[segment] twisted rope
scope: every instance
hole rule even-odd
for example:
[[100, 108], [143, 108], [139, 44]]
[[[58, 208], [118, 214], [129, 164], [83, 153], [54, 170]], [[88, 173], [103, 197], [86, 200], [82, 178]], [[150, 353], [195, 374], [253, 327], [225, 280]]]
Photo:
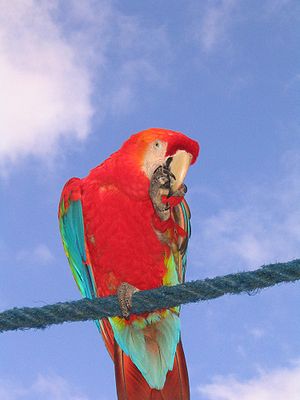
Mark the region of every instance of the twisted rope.
[[[188, 282], [174, 286], [165, 286], [155, 289], [138, 292], [133, 295], [132, 313], [137, 314], [194, 302], [209, 300], [228, 294], [238, 294], [244, 292], [251, 293], [260, 289], [273, 286], [282, 282], [293, 282], [300, 279], [300, 258], [290, 262], [271, 264], [252, 271], [243, 272], [207, 279]], [[92, 320], [121, 315], [117, 296], [110, 296], [105, 298], [85, 299], [31, 308], [27, 307], [11, 309], [0, 313], [0, 332], [33, 328], [42, 329], [53, 324], [60, 324], [64, 322], [70, 322]]]

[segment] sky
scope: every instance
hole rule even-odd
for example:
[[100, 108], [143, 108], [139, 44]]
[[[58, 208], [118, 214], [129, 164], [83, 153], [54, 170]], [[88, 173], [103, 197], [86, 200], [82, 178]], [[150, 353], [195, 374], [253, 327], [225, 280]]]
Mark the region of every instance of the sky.
[[[300, 3], [296, 0], [265, 0], [141, 1], [0, 0], [0, 176], [1, 206], [0, 255], [0, 311], [17, 306], [37, 306], [80, 298], [63, 251], [58, 229], [57, 208], [62, 186], [72, 176], [82, 177], [119, 147], [131, 134], [150, 127], [162, 127], [180, 131], [199, 141], [201, 150], [198, 162], [190, 169], [186, 182], [188, 187], [187, 199], [192, 210], [192, 235], [189, 246], [187, 280], [198, 279], [253, 269], [268, 263], [291, 260], [300, 257]], [[192, 400], [298, 400], [300, 388], [300, 354], [299, 283], [282, 285], [250, 295], [229, 296], [181, 308], [182, 338], [188, 365]], [[116, 400], [113, 366], [95, 326], [92, 322], [56, 325], [42, 331], [34, 330], [1, 334], [0, 353], [0, 400]]]

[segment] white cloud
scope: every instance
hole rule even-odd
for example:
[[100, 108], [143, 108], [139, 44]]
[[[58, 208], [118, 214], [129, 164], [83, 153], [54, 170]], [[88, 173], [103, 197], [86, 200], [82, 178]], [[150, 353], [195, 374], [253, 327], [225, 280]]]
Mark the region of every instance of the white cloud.
[[12, 381], [0, 379], [0, 399], [3, 400], [88, 400], [88, 397], [81, 393], [80, 393], [78, 389], [69, 383], [63, 378], [57, 375], [49, 376], [39, 375], [33, 383], [27, 386], [19, 384], [19, 383]]
[[32, 386], [31, 391], [38, 394], [44, 399], [59, 400], [87, 400], [88, 398], [84, 395], [77, 392], [66, 380], [58, 376], [51, 377], [45, 376], [40, 375], [37, 379]]
[[9, 2], [2, 0], [0, 4], [0, 117], [0, 159], [2, 163], [15, 161], [24, 155], [47, 155], [53, 151], [61, 137], [73, 137], [77, 139], [83, 139], [88, 135], [92, 108], [90, 100], [91, 90], [91, 83], [87, 67], [78, 62], [78, 53], [75, 47], [67, 40], [62, 37], [62, 32], [52, 18], [51, 13], [55, 3], [39, 2], [31, 0]]
[[112, 94], [110, 98], [110, 107], [112, 112], [118, 114], [125, 113], [129, 111], [136, 105], [135, 94], [137, 90], [137, 85], [139, 81], [142, 77], [147, 82], [160, 81], [161, 77], [158, 73], [152, 64], [148, 61], [144, 59], [145, 60], [136, 60], [125, 62], [119, 72], [119, 77], [121, 82], [116, 89]]
[[20, 263], [22, 263], [25, 267], [29, 265], [36, 264], [41, 266], [42, 265], [46, 265], [50, 263], [54, 260], [54, 257], [52, 253], [48, 247], [44, 244], [38, 244], [37, 246], [32, 249], [23, 249], [19, 251], [16, 255], [16, 260]]
[[300, 365], [298, 364], [289, 368], [282, 368], [271, 371], [262, 371], [258, 377], [249, 380], [241, 381], [236, 378], [231, 376], [227, 377], [216, 377], [212, 383], [204, 385], [198, 387], [198, 394], [203, 395], [206, 400], [280, 400], [284, 399], [293, 400], [298, 400], [300, 391]]
[[[164, 29], [159, 27], [144, 28], [135, 17], [123, 15], [111, 1], [102, 0], [97, 2], [90, 0], [83, 2], [72, 0], [35, 1], [37, 0], [10, 1], [0, 0], [0, 166], [7, 169], [26, 156], [33, 156], [45, 159], [51, 158], [65, 142], [85, 140], [90, 133], [92, 116], [96, 113], [98, 120], [112, 112], [116, 115], [131, 110], [136, 101], [141, 81], [148, 82], [159, 81], [163, 75], [163, 70], [158, 73], [157, 64], [163, 62], [168, 46]], [[93, 94], [97, 100], [97, 109], [92, 100]]]
[[[283, 159], [284, 171], [281, 177], [274, 181], [262, 185], [248, 185], [235, 195], [237, 207], [222, 207], [214, 214], [204, 219], [193, 221], [194, 229], [191, 244], [191, 262], [209, 270], [211, 274], [230, 271], [234, 268], [256, 268], [264, 264], [280, 261], [286, 261], [299, 257], [300, 239], [300, 156], [294, 153], [287, 153]], [[201, 242], [201, 255], [199, 256], [198, 248], [192, 247]]]
[[196, 38], [200, 43], [204, 51], [209, 52], [213, 50], [226, 41], [228, 32], [232, 19], [232, 13], [237, 0], [222, 0], [217, 2], [215, 1], [209, 1], [206, 9], [203, 16], [200, 20], [200, 24], [195, 28], [195, 34]]
[[264, 329], [257, 327], [251, 329], [250, 330], [249, 332], [251, 336], [256, 339], [260, 339], [265, 336], [266, 333]]

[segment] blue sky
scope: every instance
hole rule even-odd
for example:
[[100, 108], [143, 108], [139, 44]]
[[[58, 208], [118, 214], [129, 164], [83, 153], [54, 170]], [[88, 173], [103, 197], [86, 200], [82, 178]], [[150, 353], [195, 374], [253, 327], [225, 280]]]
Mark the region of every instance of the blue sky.
[[[57, 220], [57, 205], [63, 183], [72, 176], [83, 176], [112, 152], [132, 133], [153, 126], [179, 130], [198, 140], [201, 146], [200, 159], [187, 176], [188, 198], [192, 212], [192, 236], [189, 249], [188, 280], [255, 268], [265, 263], [288, 260], [299, 257], [300, 241], [300, 62], [300, 3], [291, 0], [237, 1], [112, 1], [25, 1], [0, 1], [0, 184], [1, 188], [0, 285], [0, 310], [24, 305], [33, 306], [79, 298], [60, 241]], [[299, 283], [269, 289], [252, 296], [232, 296], [182, 308], [182, 335], [189, 370], [192, 400], [297, 400], [300, 389], [300, 356]], [[41, 330], [1, 334], [0, 351], [0, 400], [111, 400], [116, 398], [112, 363], [93, 323], [76, 323]]]

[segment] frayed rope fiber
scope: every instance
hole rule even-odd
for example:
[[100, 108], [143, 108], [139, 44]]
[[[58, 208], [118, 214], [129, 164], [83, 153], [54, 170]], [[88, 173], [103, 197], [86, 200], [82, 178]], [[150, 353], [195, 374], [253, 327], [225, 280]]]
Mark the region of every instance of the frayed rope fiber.
[[[138, 292], [133, 295], [132, 314], [138, 314], [188, 303], [213, 299], [228, 294], [238, 294], [244, 292], [250, 293], [256, 290], [272, 286], [282, 282], [292, 282], [300, 279], [300, 258], [289, 262], [271, 264], [252, 271], [243, 272], [207, 279], [188, 282], [174, 286], [165, 286], [155, 289]], [[121, 315], [117, 296], [110, 296], [105, 298], [85, 299], [31, 308], [27, 307], [21, 308], [14, 308], [0, 313], [0, 332], [34, 328], [42, 329], [54, 324], [60, 324], [64, 322], [70, 322], [92, 320]]]

